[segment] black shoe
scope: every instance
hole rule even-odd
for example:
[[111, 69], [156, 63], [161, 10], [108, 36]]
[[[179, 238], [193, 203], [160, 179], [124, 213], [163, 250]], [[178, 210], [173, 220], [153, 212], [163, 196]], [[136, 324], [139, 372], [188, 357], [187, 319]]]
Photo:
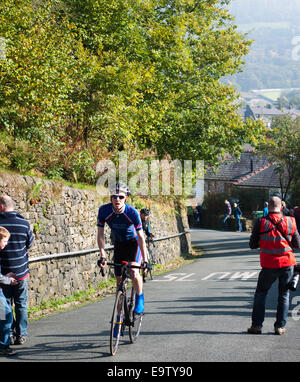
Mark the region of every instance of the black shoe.
[[16, 338], [15, 342], [13, 343], [16, 345], [22, 345], [26, 342], [27, 338], [26, 337], [22, 335], [18, 335]]
[[9, 347], [5, 348], [0, 349], [0, 356], [12, 356], [16, 355], [16, 352], [14, 350]]
[[14, 345], [16, 340], [16, 339], [15, 335], [11, 334], [10, 337], [10, 345]]
[[252, 327], [248, 328], [248, 333], [253, 334], [261, 334], [262, 332], [262, 331], [261, 327], [251, 326]]

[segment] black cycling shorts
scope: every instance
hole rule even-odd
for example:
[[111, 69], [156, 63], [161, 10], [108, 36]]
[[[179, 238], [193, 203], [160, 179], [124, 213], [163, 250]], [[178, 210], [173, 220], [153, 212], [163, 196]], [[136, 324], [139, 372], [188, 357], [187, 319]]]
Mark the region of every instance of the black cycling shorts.
[[[115, 242], [114, 247], [114, 262], [118, 264], [122, 264], [122, 261], [133, 262], [135, 262], [140, 263], [141, 259], [141, 252], [138, 244], [138, 240], [134, 238], [127, 241], [121, 242]], [[121, 268], [119, 267], [115, 267], [115, 275], [117, 276], [121, 276]]]

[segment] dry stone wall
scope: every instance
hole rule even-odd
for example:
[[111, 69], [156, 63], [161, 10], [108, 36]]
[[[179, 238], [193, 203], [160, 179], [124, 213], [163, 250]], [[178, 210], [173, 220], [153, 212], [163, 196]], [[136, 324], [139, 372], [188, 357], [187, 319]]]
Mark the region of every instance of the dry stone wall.
[[[70, 255], [59, 258], [34, 261], [35, 258], [52, 254], [67, 253], [96, 248], [96, 223], [98, 208], [103, 202], [94, 189], [88, 189], [84, 190], [72, 188], [57, 182], [44, 180], [29, 176], [21, 176], [0, 171], [0, 192], [10, 195], [16, 203], [16, 210], [20, 213], [30, 222], [35, 238], [34, 246], [29, 251], [30, 266], [29, 289], [29, 305], [36, 305], [49, 300], [69, 296], [78, 291], [86, 290], [91, 287], [95, 288], [101, 280], [96, 264], [98, 253], [91, 253], [79, 255]], [[168, 207], [153, 203], [151, 217], [151, 226], [156, 238], [174, 234], [188, 230], [188, 223], [185, 209], [174, 206]], [[190, 251], [191, 247], [189, 234], [174, 238], [157, 242], [155, 250], [160, 263], [164, 264], [170, 260]], [[107, 228], [105, 232], [107, 244], [110, 244], [110, 232]], [[112, 251], [107, 252], [111, 255]]]

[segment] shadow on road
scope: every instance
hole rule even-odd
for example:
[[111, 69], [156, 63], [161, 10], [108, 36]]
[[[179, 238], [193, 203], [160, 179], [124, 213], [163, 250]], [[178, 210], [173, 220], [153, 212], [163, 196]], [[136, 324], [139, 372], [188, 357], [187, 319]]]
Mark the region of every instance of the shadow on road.
[[[14, 347], [17, 353], [15, 357], [13, 357], [12, 361], [30, 361], [49, 362], [53, 361], [55, 362], [64, 361], [69, 362], [74, 361], [81, 362], [95, 360], [100, 358], [111, 357], [109, 350], [109, 331], [104, 331], [100, 333], [78, 335], [78, 333], [59, 335], [59, 339], [57, 339], [57, 335], [45, 335], [35, 336], [41, 341], [37, 344], [33, 345], [28, 344], [29, 348], [21, 347], [23, 348]], [[87, 337], [94, 337], [94, 339], [87, 339]], [[74, 337], [76, 337], [76, 341], [74, 341]], [[50, 341], [52, 337], [54, 341]], [[46, 338], [49, 341], [45, 341]]]

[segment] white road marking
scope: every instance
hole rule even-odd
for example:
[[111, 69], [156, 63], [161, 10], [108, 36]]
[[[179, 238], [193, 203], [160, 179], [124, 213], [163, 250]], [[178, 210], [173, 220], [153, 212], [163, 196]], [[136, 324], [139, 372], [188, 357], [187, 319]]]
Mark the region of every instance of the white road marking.
[[[235, 272], [213, 272], [201, 279], [202, 281], [211, 280], [221, 280], [226, 279], [230, 281], [233, 280], [239, 279], [243, 280], [247, 280], [251, 278], [255, 278], [258, 275], [259, 271], [239, 271]], [[194, 278], [190, 278], [196, 274], [194, 273], [171, 273], [173, 274], [166, 275], [162, 278], [152, 280], [152, 282], [185, 282], [185, 281], [189, 282], [198, 281]]]
[[[221, 280], [227, 277], [228, 277], [228, 280], [234, 280], [236, 279], [247, 280], [247, 279], [256, 277], [259, 272], [260, 271], [256, 271], [248, 272], [250, 271], [246, 271], [242, 272], [233, 272], [235, 273], [229, 272], [214, 272], [203, 278], [200, 280], [216, 279]], [[231, 277], [228, 276], [231, 275]]]
[[194, 279], [188, 279], [192, 276], [196, 274], [194, 273], [175, 273], [168, 275], [164, 276], [164, 279], [155, 279], [152, 281], [161, 282], [166, 282], [177, 281], [175, 282], [187, 281], [191, 282], [192, 281], [197, 281]]

